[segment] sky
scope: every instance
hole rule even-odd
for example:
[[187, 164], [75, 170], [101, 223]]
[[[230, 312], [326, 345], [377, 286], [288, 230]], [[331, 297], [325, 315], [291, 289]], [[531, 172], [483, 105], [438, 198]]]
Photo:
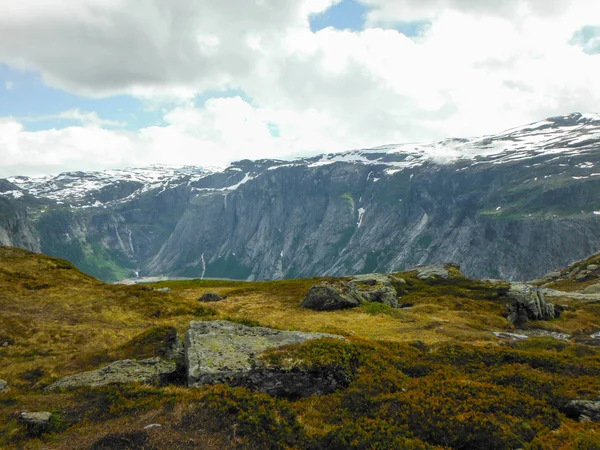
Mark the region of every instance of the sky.
[[576, 112], [600, 112], [600, 0], [218, 0], [21, 0], [3, 3], [0, 19], [0, 177], [164, 164], [218, 167], [240, 159], [283, 158], [391, 144], [490, 134], [552, 116]]

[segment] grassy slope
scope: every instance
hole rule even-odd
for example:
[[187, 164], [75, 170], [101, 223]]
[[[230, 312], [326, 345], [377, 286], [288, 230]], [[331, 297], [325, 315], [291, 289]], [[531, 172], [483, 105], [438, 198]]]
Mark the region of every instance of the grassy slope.
[[[505, 302], [501, 295], [507, 286], [458, 278], [438, 285], [418, 281], [411, 272], [400, 274], [409, 284], [399, 287], [403, 302], [415, 305], [411, 309], [395, 310], [373, 303], [357, 309], [337, 312], [315, 312], [298, 308], [303, 296], [317, 280], [295, 280], [271, 282], [176, 281], [147, 286], [109, 286], [79, 272], [67, 262], [10, 248], [0, 248], [0, 341], [13, 343], [0, 349], [0, 376], [14, 388], [9, 395], [0, 396], [0, 431], [0, 447], [53, 448], [86, 448], [107, 433], [137, 431], [149, 423], [162, 423], [164, 428], [128, 437], [158, 447], [193, 448], [201, 441], [206, 448], [430, 448], [434, 446], [458, 448], [600, 448], [598, 425], [580, 425], [558, 412], [565, 399], [596, 395], [600, 389], [600, 352], [591, 347], [535, 338], [518, 345], [501, 344], [490, 330], [512, 330], [504, 316]], [[43, 394], [43, 388], [58, 377], [97, 367], [106, 361], [153, 354], [147, 339], [173, 327], [182, 335], [190, 320], [195, 319], [232, 319], [285, 329], [334, 332], [348, 336], [361, 355], [362, 366], [349, 389], [334, 394], [295, 401], [280, 401], [244, 390], [221, 387], [189, 390], [181, 387], [114, 387], [57, 394]], [[574, 305], [575, 311], [569, 311], [559, 320], [539, 324], [541, 328], [587, 332], [600, 329], [600, 312], [592, 305]], [[52, 410], [59, 419], [53, 433], [37, 438], [28, 434], [15, 419], [24, 410]], [[196, 300], [207, 291], [215, 291], [228, 298], [223, 302], [201, 305]], [[165, 295], [151, 288], [170, 287], [174, 292]]]

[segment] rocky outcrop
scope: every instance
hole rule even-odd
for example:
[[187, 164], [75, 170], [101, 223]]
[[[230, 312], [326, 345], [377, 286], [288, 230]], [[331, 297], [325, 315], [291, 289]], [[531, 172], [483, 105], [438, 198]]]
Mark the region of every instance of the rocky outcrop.
[[45, 389], [51, 391], [59, 389], [70, 389], [84, 386], [91, 387], [96, 387], [116, 383], [116, 384], [133, 383], [150, 384], [159, 385], [176, 379], [178, 374], [176, 361], [166, 361], [159, 358], [152, 358], [140, 361], [132, 360], [124, 360], [115, 362], [96, 370], [77, 374], [65, 377], [60, 379]]
[[547, 300], [543, 290], [535, 286], [519, 283], [512, 283], [506, 297], [513, 301], [509, 307], [508, 320], [515, 324], [520, 325], [529, 321], [544, 320], [551, 320], [560, 316], [560, 309]]
[[20, 414], [19, 419], [20, 422], [25, 425], [29, 432], [33, 434], [41, 434], [47, 431], [50, 427], [50, 422], [53, 415], [49, 412], [24, 412]]
[[191, 322], [185, 337], [185, 345], [188, 387], [192, 387], [213, 384], [225, 383], [235, 386], [242, 386], [277, 396], [296, 397], [329, 393], [344, 385], [346, 380], [340, 378], [334, 370], [330, 373], [322, 370], [300, 369], [298, 365], [292, 368], [274, 367], [261, 359], [260, 355], [266, 351], [318, 339], [327, 338], [344, 339], [338, 336], [326, 334], [278, 330], [260, 327], [249, 327], [226, 321], [210, 321], [208, 322]]
[[7, 382], [3, 380], [0, 379], [0, 394], [4, 394], [9, 392], [10, 390], [10, 388]]
[[199, 298], [199, 301], [204, 302], [218, 302], [224, 299], [217, 293], [213, 292], [208, 292], [204, 294]]
[[581, 421], [589, 421], [600, 422], [600, 400], [573, 400], [567, 403], [565, 412], [572, 417], [577, 418]]
[[338, 280], [321, 282], [311, 288], [301, 304], [301, 307], [318, 311], [327, 311], [344, 309], [356, 307], [366, 302], [374, 302], [386, 304], [395, 308], [399, 307], [397, 292], [393, 286], [392, 281], [401, 284], [401, 281], [389, 275], [380, 274], [357, 275], [347, 282]]

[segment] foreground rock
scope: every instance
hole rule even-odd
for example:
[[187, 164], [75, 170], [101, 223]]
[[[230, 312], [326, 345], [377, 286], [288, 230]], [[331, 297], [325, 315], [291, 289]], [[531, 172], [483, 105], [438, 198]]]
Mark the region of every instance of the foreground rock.
[[395, 308], [399, 307], [397, 292], [393, 285], [396, 284], [406, 284], [405, 280], [399, 279], [387, 274], [369, 274], [355, 276], [348, 282], [336, 280], [337, 281], [323, 281], [312, 287], [307, 294], [301, 304], [301, 307], [318, 311], [325, 311], [338, 310], [357, 307], [366, 302], [374, 302], [386, 304]]
[[177, 379], [177, 365], [175, 361], [166, 361], [159, 358], [152, 358], [140, 361], [132, 360], [127, 360], [117, 361], [99, 369], [69, 376], [60, 379], [45, 389], [48, 391], [59, 389], [70, 389], [84, 386], [95, 387], [116, 383], [116, 384], [133, 383], [160, 385]]
[[595, 401], [589, 400], [572, 400], [567, 404], [566, 408], [566, 412], [570, 415], [576, 417], [581, 421], [589, 421], [600, 422], [600, 400]]
[[50, 427], [50, 421], [53, 415], [49, 412], [23, 412], [19, 417], [19, 421], [26, 426], [29, 432], [36, 434], [40, 434], [46, 432]]
[[298, 368], [287, 369], [269, 366], [259, 357], [263, 352], [289, 345], [298, 344], [317, 339], [326, 338], [344, 339], [338, 336], [328, 334], [287, 331], [258, 327], [249, 327], [226, 321], [211, 321], [207, 322], [191, 322], [185, 337], [185, 349], [188, 387], [225, 383], [235, 386], [243, 386], [273, 395], [287, 397], [300, 397], [316, 394], [330, 393], [343, 386], [346, 380], [341, 379], [336, 372], [311, 371]]
[[509, 313], [508, 318], [512, 323], [521, 324], [531, 321], [542, 320], [551, 320], [560, 316], [560, 310], [547, 300], [543, 290], [534, 286], [520, 283], [512, 283], [507, 295], [513, 302], [509, 307]]
[[4, 394], [9, 392], [10, 390], [10, 388], [7, 382], [3, 380], [0, 379], [0, 394]]

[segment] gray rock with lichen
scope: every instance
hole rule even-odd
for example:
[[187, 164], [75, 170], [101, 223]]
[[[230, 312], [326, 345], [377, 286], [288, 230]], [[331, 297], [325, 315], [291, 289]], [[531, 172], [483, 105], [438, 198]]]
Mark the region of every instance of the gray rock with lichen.
[[26, 426], [29, 431], [35, 433], [42, 433], [48, 430], [50, 426], [50, 421], [53, 415], [49, 412], [45, 412], [25, 412], [21, 413], [19, 417], [19, 421]]
[[215, 292], [208, 292], [204, 294], [199, 298], [199, 301], [204, 302], [218, 302], [224, 299], [217, 293]]
[[10, 390], [10, 388], [7, 382], [3, 380], [0, 379], [0, 394], [4, 394], [9, 392]]
[[535, 286], [519, 283], [512, 283], [506, 296], [514, 302], [509, 306], [508, 319], [513, 323], [518, 324], [522, 324], [529, 321], [544, 320], [551, 320], [559, 317], [561, 310], [547, 300], [544, 290]]
[[447, 268], [443, 265], [430, 265], [426, 266], [416, 267], [417, 273], [417, 278], [421, 280], [427, 281], [431, 280], [438, 279], [446, 280], [450, 278], [450, 273]]
[[177, 376], [177, 365], [175, 361], [166, 361], [156, 357], [139, 361], [133, 360], [124, 360], [115, 362], [96, 370], [73, 375], [62, 378], [45, 389], [49, 391], [65, 388], [70, 389], [84, 386], [95, 387], [111, 384], [139, 383], [144, 384], [161, 384], [173, 379]]
[[600, 400], [573, 400], [568, 402], [566, 406], [566, 412], [570, 415], [579, 418], [580, 421], [589, 421], [600, 422]]
[[344, 339], [339, 336], [328, 334], [278, 330], [260, 327], [250, 327], [226, 321], [208, 321], [204, 322], [191, 322], [185, 337], [185, 350], [188, 387], [195, 387], [204, 385], [225, 383], [236, 386], [243, 386], [278, 396], [295, 397], [332, 392], [341, 385], [335, 374], [317, 373], [296, 368], [291, 370], [269, 366], [259, 357], [265, 351], [323, 338]]
[[302, 307], [319, 311], [324, 311], [337, 310], [357, 307], [366, 302], [374, 302], [386, 304], [395, 308], [399, 306], [397, 293], [392, 283], [403, 284], [400, 280], [390, 275], [382, 274], [365, 274], [355, 276], [348, 282], [338, 280], [334, 281], [323, 281], [312, 287], [307, 294], [301, 304]]
[[355, 284], [337, 281], [323, 281], [312, 287], [306, 295], [300, 307], [320, 311], [327, 311], [345, 309], [360, 306], [365, 300], [361, 293]]

